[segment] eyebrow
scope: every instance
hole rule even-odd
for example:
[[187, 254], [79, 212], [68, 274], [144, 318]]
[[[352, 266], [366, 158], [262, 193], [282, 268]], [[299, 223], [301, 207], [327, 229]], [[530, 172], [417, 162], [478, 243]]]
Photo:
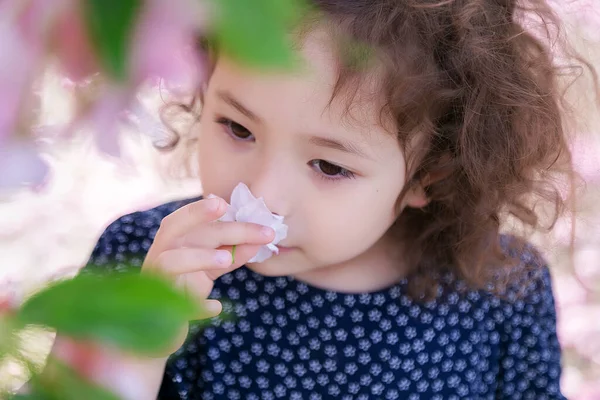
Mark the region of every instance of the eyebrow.
[[223, 101], [251, 120], [255, 122], [262, 122], [262, 119], [257, 115], [246, 107], [233, 97], [233, 95], [226, 91], [217, 91], [217, 96]]
[[318, 146], [332, 149], [348, 153], [357, 155], [364, 158], [370, 159], [370, 157], [357, 146], [352, 143], [347, 141], [343, 141], [319, 136], [311, 136], [309, 139], [309, 143]]
[[[339, 151], [351, 154], [354, 154], [364, 158], [371, 159], [370, 157], [357, 146], [350, 142], [314, 135], [309, 137], [309, 143], [310, 143], [316, 146], [328, 148]], [[256, 114], [250, 110], [234, 98], [232, 94], [226, 91], [221, 90], [217, 92], [217, 96], [223, 101], [253, 121], [261, 123], [262, 119]]]

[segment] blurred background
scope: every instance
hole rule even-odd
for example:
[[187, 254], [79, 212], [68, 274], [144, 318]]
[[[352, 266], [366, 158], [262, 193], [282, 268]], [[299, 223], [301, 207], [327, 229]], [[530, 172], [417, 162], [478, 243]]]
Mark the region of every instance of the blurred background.
[[[109, 223], [123, 214], [152, 207], [170, 200], [201, 194], [201, 181], [172, 174], [181, 153], [160, 153], [152, 145], [150, 132], [122, 134], [124, 157], [117, 160], [101, 155], [85, 140], [45, 147], [52, 166], [52, 176], [47, 186], [37, 192], [24, 191], [10, 194], [0, 199], [0, 284], [11, 284], [28, 291], [57, 276], [72, 276], [85, 263], [98, 236]], [[578, 196], [574, 255], [569, 251], [571, 219], [560, 220], [551, 236], [536, 236], [535, 240], [550, 261], [559, 316], [558, 327], [564, 354], [563, 392], [571, 399], [600, 399], [600, 115], [595, 104], [589, 77], [584, 77], [568, 93], [576, 107], [578, 126], [573, 145], [576, 167], [587, 183]], [[590, 6], [590, 13], [579, 14], [577, 18], [566, 10], [563, 15], [573, 45], [600, 70], [600, 24], [582, 24], [580, 18], [600, 18], [600, 4]], [[41, 88], [43, 119], [48, 131], [43, 134], [51, 139], [53, 126], [59, 126], [73, 110], [73, 104], [58, 78], [49, 73]], [[48, 353], [52, 340], [52, 334], [36, 334], [31, 337], [31, 349], [41, 360]], [[0, 385], [17, 385], [22, 377], [17, 365], [8, 364], [0, 372]], [[157, 110], [162, 101], [157, 91], [149, 90], [141, 95], [150, 109]]]

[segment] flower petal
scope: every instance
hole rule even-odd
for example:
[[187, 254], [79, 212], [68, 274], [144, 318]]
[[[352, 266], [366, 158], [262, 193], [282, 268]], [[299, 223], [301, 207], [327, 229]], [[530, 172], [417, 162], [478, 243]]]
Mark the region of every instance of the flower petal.
[[271, 257], [274, 253], [266, 246], [262, 246], [256, 255], [247, 262], [250, 263], [259, 263], [264, 261]]
[[[273, 241], [267, 245], [260, 248], [256, 256], [248, 262], [253, 263], [263, 262], [274, 254], [278, 254], [278, 249], [276, 246], [280, 241], [286, 238], [288, 229], [284, 222], [284, 217], [273, 214], [268, 208], [262, 198], [256, 198], [244, 183], [239, 183], [234, 189], [231, 196], [231, 205], [228, 209], [228, 213], [235, 210], [235, 221], [254, 223], [271, 227], [275, 232], [275, 237]], [[226, 214], [228, 219], [221, 218], [220, 220], [230, 220], [231, 216]]]
[[279, 253], [279, 249], [275, 244], [271, 243], [269, 244], [266, 245], [266, 246], [269, 250], [275, 254], [277, 254]]
[[273, 215], [268, 209], [264, 201], [260, 200], [252, 200], [252, 201], [238, 209], [236, 215], [236, 220], [244, 222], [249, 222], [267, 226], [270, 226], [277, 221], [273, 218]]
[[250, 190], [247, 185], [243, 183], [239, 183], [234, 189], [231, 196], [230, 203], [234, 208], [239, 209], [250, 202], [257, 199], [252, 195]]
[[227, 205], [227, 209], [225, 213], [219, 220], [225, 222], [231, 222], [236, 220], [236, 216], [237, 210], [230, 205]]
[[276, 244], [277, 244], [283, 240], [287, 237], [288, 227], [289, 226], [285, 225], [282, 221], [270, 226], [273, 228], [275, 232], [275, 238], [273, 242], [271, 243]]

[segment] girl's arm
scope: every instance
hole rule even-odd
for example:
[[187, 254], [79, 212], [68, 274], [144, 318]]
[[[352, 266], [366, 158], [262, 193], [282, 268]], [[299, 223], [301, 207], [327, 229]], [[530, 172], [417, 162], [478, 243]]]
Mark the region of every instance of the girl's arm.
[[[65, 363], [76, 370], [91, 382], [109, 390], [123, 400], [144, 400], [157, 398], [163, 378], [167, 357], [159, 358], [145, 358], [135, 357], [110, 348], [89, 343], [76, 342], [72, 339], [57, 336], [51, 354], [50, 360], [55, 359]], [[45, 374], [52, 374], [52, 360], [46, 366]]]
[[[80, 371], [88, 369], [86, 376], [95, 383], [112, 391], [124, 399], [148, 400], [157, 398], [165, 370], [166, 358], [141, 360], [88, 344], [77, 343], [58, 334], [48, 360], [55, 357], [68, 363]], [[89, 260], [80, 273], [113, 272], [124, 271], [132, 268], [140, 268], [162, 218], [184, 203], [168, 203], [153, 210], [126, 215], [118, 219], [108, 226], [96, 243]], [[50, 362], [42, 373], [51, 373], [52, 367]], [[29, 388], [26, 383], [18, 393], [27, 393]], [[83, 366], [76, 364], [85, 361]], [[125, 247], [125, 251], [121, 251], [120, 247]]]

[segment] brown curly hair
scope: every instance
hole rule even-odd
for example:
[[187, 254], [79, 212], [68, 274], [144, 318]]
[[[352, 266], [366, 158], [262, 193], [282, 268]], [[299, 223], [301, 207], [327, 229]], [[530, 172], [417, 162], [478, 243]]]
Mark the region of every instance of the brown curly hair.
[[[524, 240], [508, 240], [500, 246], [502, 222], [511, 215], [528, 227], [541, 228], [541, 214], [549, 209], [543, 203], [550, 205], [549, 228], [565, 207], [565, 199], [556, 186], [556, 173], [572, 178], [571, 157], [567, 140], [565, 118], [570, 110], [563, 95], [564, 76], [576, 76], [585, 67], [591, 71], [597, 88], [595, 72], [590, 64], [569, 50], [561, 36], [558, 19], [548, 5], [540, 0], [530, 0], [522, 6], [514, 0], [311, 0], [317, 11], [334, 31], [343, 33], [355, 43], [367, 46], [382, 68], [380, 86], [385, 105], [381, 115], [395, 120], [399, 142], [405, 147], [417, 136], [420, 144], [407, 163], [411, 180], [404, 191], [417, 184], [423, 187], [430, 201], [423, 209], [404, 209], [391, 231], [405, 246], [410, 268], [408, 279], [411, 293], [418, 297], [433, 295], [439, 283], [437, 276], [449, 272], [468, 283], [470, 288], [482, 288], [509, 276], [517, 262]], [[342, 62], [334, 95], [351, 94], [366, 75], [356, 62]], [[556, 65], [557, 44], [562, 44], [560, 55], [580, 65]], [[497, 283], [494, 288], [500, 293], [502, 285]], [[183, 108], [191, 112], [195, 107], [188, 105]]]

